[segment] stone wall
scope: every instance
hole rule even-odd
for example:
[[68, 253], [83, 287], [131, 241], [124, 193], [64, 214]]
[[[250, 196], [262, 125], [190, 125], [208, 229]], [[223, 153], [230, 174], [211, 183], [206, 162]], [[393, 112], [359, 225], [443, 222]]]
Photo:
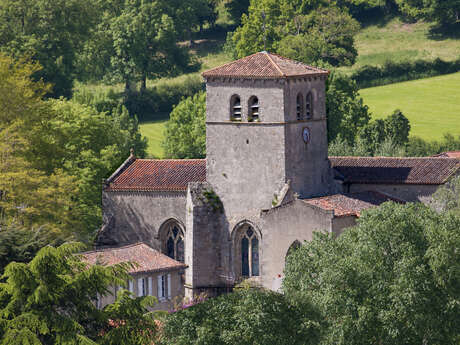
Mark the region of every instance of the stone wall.
[[111, 192], [103, 191], [103, 226], [98, 235], [96, 243], [96, 247], [109, 246], [119, 246], [139, 242], [145, 242], [157, 250], [161, 250], [161, 246], [158, 238], [158, 232], [161, 226], [170, 219], [175, 219], [183, 226], [185, 223], [185, 192]]
[[426, 185], [404, 184], [352, 184], [346, 187], [347, 192], [356, 192], [372, 190], [381, 192], [400, 199], [410, 202], [422, 202], [426, 204], [430, 203], [432, 199], [432, 194], [441, 186], [437, 185]]
[[310, 205], [300, 200], [296, 200], [288, 204], [266, 211], [261, 214], [260, 227], [262, 235], [261, 248], [261, 284], [265, 287], [275, 290], [279, 288], [284, 269], [286, 255], [291, 245], [296, 241], [302, 242], [311, 240], [314, 231], [325, 231], [329, 232], [332, 230], [331, 225], [333, 215], [333, 211], [325, 211], [321, 209]]

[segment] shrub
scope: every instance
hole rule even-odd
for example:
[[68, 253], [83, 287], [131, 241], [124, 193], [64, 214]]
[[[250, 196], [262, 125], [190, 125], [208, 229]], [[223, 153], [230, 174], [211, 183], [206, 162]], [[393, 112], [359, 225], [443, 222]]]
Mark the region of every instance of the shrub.
[[363, 66], [356, 70], [351, 76], [352, 79], [356, 81], [357, 85], [361, 88], [371, 87], [389, 84], [399, 82], [418, 79], [457, 72], [460, 71], [460, 58], [454, 61], [444, 61], [438, 58], [432, 61], [418, 60], [411, 62], [406, 61], [400, 62], [387, 61], [383, 66]]

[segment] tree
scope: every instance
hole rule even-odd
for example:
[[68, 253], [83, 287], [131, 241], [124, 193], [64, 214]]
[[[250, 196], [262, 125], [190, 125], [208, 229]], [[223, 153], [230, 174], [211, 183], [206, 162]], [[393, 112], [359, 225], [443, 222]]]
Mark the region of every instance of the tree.
[[206, 143], [206, 131], [205, 127], [206, 111], [206, 95], [203, 91], [192, 97], [189, 97], [181, 101], [173, 110], [170, 115], [170, 118], [166, 125], [165, 134], [163, 145], [167, 157], [176, 158], [201, 158], [205, 157]]
[[[137, 327], [132, 327], [131, 323], [118, 322], [118, 343], [129, 344], [140, 344], [134, 340], [143, 340], [145, 345], [156, 338], [156, 327], [152, 318], [145, 308], [146, 305], [152, 305], [153, 297], [134, 299], [127, 298], [127, 292], [122, 292], [115, 303], [102, 310], [97, 309], [95, 302], [98, 295], [102, 296], [109, 293], [109, 287], [115, 285], [124, 285], [129, 278], [127, 271], [133, 265], [126, 263], [108, 267], [97, 265], [89, 267], [75, 253], [85, 247], [75, 243], [68, 243], [56, 248], [49, 246], [42, 248], [29, 264], [12, 262], [7, 266], [3, 277], [5, 281], [0, 284], [0, 340], [4, 345], [23, 344], [49, 345], [54, 344], [97, 344], [113, 344], [111, 331], [107, 332], [115, 320], [119, 320], [119, 310], [130, 311], [125, 315], [136, 316]], [[125, 327], [128, 323], [131, 327]]]
[[172, 313], [166, 318], [163, 333], [162, 345], [172, 344], [179, 345], [194, 344], [213, 344], [217, 345], [230, 344], [252, 345], [297, 344], [307, 345], [317, 343], [319, 336], [319, 324], [314, 310], [308, 303], [304, 303], [300, 306], [295, 306], [287, 302], [286, 298], [281, 294], [256, 288], [244, 288], [232, 293], [211, 299], [183, 310]]
[[362, 213], [356, 226], [347, 230], [337, 238], [327, 233], [315, 233], [313, 241], [306, 243], [287, 257], [283, 289], [290, 302], [310, 300], [319, 308], [326, 323], [322, 331], [322, 344], [456, 344], [460, 337], [459, 283], [460, 275], [460, 219], [452, 214], [438, 214], [420, 203], [403, 205], [390, 202]]
[[[174, 75], [188, 68], [191, 62], [190, 55], [186, 49], [177, 45], [178, 37], [182, 18], [175, 21], [175, 9], [169, 2], [158, 0], [153, 1], [133, 0], [112, 6], [106, 7], [100, 23], [95, 31], [94, 36], [95, 41], [89, 41], [85, 49], [86, 53], [83, 57], [83, 61], [93, 60], [91, 64], [96, 66], [99, 75], [106, 75], [107, 80], [124, 82], [126, 95], [128, 95], [132, 82], [141, 81], [141, 91], [146, 90], [146, 82], [148, 78], [153, 79], [161, 76]], [[91, 51], [96, 47], [100, 51]], [[188, 22], [188, 27], [195, 24]]]
[[410, 130], [411, 127], [408, 120], [398, 108], [390, 115], [384, 120], [385, 132], [386, 137], [392, 138], [393, 142], [397, 145], [401, 146], [407, 144]]
[[346, 8], [336, 8], [333, 3], [320, 0], [313, 1], [301, 0], [293, 1], [283, 0], [279, 1], [273, 0], [264, 0], [262, 1], [252, 1], [248, 10], [248, 15], [243, 15], [240, 27], [228, 38], [232, 40], [235, 48], [236, 56], [240, 58], [262, 50], [274, 51], [282, 55], [308, 63], [328, 62], [332, 65], [348, 65], [353, 63], [357, 55], [357, 51], [354, 47], [354, 37], [360, 26], [347, 12]]
[[443, 211], [447, 211], [454, 212], [460, 217], [460, 176], [456, 176], [445, 185], [439, 188], [433, 195], [433, 199], [435, 207]]
[[3, 110], [0, 114], [0, 170], [2, 176], [0, 187], [3, 196], [0, 201], [0, 212], [1, 222], [8, 223], [14, 222], [29, 228], [35, 228], [45, 225], [59, 232], [65, 231], [67, 235], [73, 233], [79, 238], [87, 242], [100, 223], [101, 179], [109, 176], [128, 156], [130, 148], [135, 148], [137, 154], [142, 157], [145, 153], [146, 143], [139, 134], [137, 120], [130, 117], [126, 109], [119, 107], [110, 114], [100, 113], [90, 107], [62, 99], [45, 101], [41, 98], [48, 90], [48, 86], [41, 81], [35, 82], [31, 77], [39, 67], [25, 60], [16, 61], [0, 54], [0, 106]]
[[70, 97], [74, 80], [76, 76], [76, 54], [81, 48], [84, 41], [88, 38], [91, 27], [95, 25], [96, 13], [93, 0], [1, 0], [0, 5], [0, 50], [11, 54], [17, 58], [27, 55], [40, 63], [44, 67], [33, 75], [36, 80], [42, 78], [47, 82], [53, 84], [53, 88], [48, 94], [55, 97], [60, 96]]
[[243, 14], [247, 14], [250, 1], [248, 0], [232, 0], [225, 3], [225, 7], [227, 10], [231, 18], [236, 25], [240, 25], [241, 23], [241, 18]]
[[407, 17], [411, 19], [425, 19], [431, 21], [435, 21], [442, 26], [446, 26], [458, 23], [460, 19], [460, 0], [403, 0], [396, 0], [396, 2], [399, 6], [401, 12]]
[[350, 65], [354, 64], [358, 53], [354, 46], [354, 37], [359, 29], [359, 24], [346, 11], [333, 7], [328, 7], [313, 11], [310, 15], [299, 16], [295, 17], [296, 27], [296, 32], [290, 35], [283, 37], [279, 43], [277, 52], [282, 55], [300, 61], [311, 64], [317, 64], [322, 62], [326, 62], [333, 66]]
[[368, 107], [364, 104], [362, 98], [359, 96], [357, 84], [351, 79], [338, 71], [333, 71], [330, 75], [326, 83], [326, 111], [328, 122], [328, 141], [331, 142], [340, 134], [343, 140], [346, 140], [350, 145], [354, 145], [355, 137], [359, 130], [369, 122], [370, 118], [368, 111]]

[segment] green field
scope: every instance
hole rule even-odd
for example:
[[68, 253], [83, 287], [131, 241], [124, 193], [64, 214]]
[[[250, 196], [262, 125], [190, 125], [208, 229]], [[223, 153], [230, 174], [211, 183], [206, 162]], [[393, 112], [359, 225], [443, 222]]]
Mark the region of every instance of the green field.
[[151, 158], [163, 158], [163, 150], [161, 146], [161, 143], [163, 139], [164, 134], [164, 130], [167, 119], [155, 121], [149, 122], [145, 122], [140, 124], [140, 131], [142, 135], [148, 138], [147, 156]]
[[399, 83], [360, 90], [360, 93], [364, 100], [364, 103], [369, 106], [374, 118], [380, 118], [385, 117], [390, 114], [398, 107], [410, 121], [411, 127], [410, 135], [417, 136], [427, 140], [433, 140], [442, 138], [442, 135], [447, 132], [456, 135], [460, 135], [460, 71], [459, 73]]

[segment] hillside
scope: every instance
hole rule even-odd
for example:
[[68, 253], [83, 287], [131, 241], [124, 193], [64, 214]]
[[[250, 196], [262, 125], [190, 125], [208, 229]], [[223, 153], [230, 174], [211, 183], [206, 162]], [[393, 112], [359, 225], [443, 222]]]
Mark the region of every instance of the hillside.
[[360, 93], [364, 100], [365, 104], [369, 106], [374, 118], [381, 118], [388, 115], [398, 108], [407, 116], [410, 121], [411, 127], [410, 135], [417, 136], [427, 140], [433, 140], [442, 138], [442, 135], [447, 132], [456, 135], [460, 135], [460, 96], [459, 92], [460, 80], [460, 71], [459, 73], [399, 83], [360, 90]]

